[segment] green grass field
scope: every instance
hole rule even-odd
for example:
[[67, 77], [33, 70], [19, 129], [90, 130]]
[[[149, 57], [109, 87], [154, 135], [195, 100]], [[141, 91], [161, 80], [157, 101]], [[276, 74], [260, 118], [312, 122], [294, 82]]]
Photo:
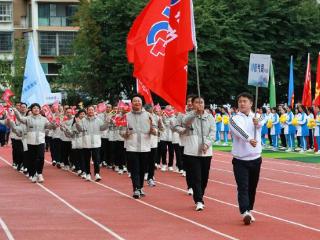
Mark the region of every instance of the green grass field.
[[[268, 149], [264, 149], [262, 153], [262, 156], [268, 158], [281, 159], [297, 161], [301, 162], [314, 163], [320, 163], [320, 155], [317, 155], [313, 153], [306, 153], [302, 154], [297, 152], [292, 152], [288, 153], [283, 151], [275, 151], [277, 152]], [[227, 152], [231, 152], [231, 146], [225, 146], [213, 145], [213, 149], [219, 151]]]

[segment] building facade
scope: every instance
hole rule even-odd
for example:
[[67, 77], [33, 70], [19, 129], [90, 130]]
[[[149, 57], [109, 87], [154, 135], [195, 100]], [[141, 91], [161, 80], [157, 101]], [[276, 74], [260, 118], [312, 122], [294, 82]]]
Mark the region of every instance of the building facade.
[[49, 81], [53, 78], [57, 76], [60, 67], [57, 63], [57, 57], [73, 54], [71, 45], [80, 27], [74, 26], [73, 19], [78, 7], [79, 0], [0, 0], [0, 60], [5, 60], [9, 62], [13, 60], [14, 43], [14, 39], [23, 39], [27, 42], [31, 39], [33, 39], [36, 50], [45, 73]]

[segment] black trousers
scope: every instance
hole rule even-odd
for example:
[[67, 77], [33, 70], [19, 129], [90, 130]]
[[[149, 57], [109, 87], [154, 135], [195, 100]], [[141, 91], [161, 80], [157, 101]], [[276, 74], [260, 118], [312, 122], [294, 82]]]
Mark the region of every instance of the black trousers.
[[176, 158], [176, 167], [180, 170], [182, 170], [182, 165], [181, 154], [182, 156], [181, 147], [178, 145], [180, 144], [173, 144], [175, 156]]
[[111, 162], [111, 144], [109, 140], [110, 139], [105, 138], [101, 138], [101, 142], [100, 157], [101, 162], [104, 162], [108, 165], [112, 165]]
[[186, 172], [186, 177], [187, 189], [192, 188], [190, 173], [190, 168], [186, 159], [187, 157], [184, 153], [184, 146], [180, 146], [181, 150], [182, 169]]
[[34, 173], [41, 174], [42, 174], [43, 170], [44, 163], [45, 145], [46, 144], [32, 145], [28, 144], [28, 152], [29, 164], [29, 168], [28, 168], [30, 176], [34, 176], [36, 174]]
[[61, 156], [61, 147], [62, 143], [61, 139], [57, 138], [52, 138], [52, 145], [50, 149], [51, 153], [52, 157], [53, 155], [53, 160], [54, 160], [58, 163], [62, 163]]
[[284, 132], [284, 127], [283, 129], [282, 127], [280, 136], [281, 140], [281, 146], [283, 147], [287, 147], [287, 144]]
[[255, 200], [256, 190], [258, 184], [262, 160], [260, 156], [260, 158], [250, 161], [245, 161], [234, 158], [232, 160], [235, 179], [237, 184], [238, 196], [238, 200], [240, 212], [242, 214], [247, 211], [253, 210]]
[[161, 157], [162, 160], [161, 161], [163, 165], [167, 165], [167, 151], [169, 154], [169, 161], [168, 166], [171, 167], [173, 166], [174, 150], [174, 148], [172, 142], [168, 141], [160, 141], [160, 145]]
[[16, 164], [18, 168], [16, 169], [20, 170], [21, 167], [23, 162], [24, 154], [23, 145], [22, 140], [12, 139], [11, 138], [12, 146], [12, 151], [13, 163], [15, 163]]
[[133, 187], [133, 191], [144, 188], [143, 187], [144, 181], [144, 176], [146, 164], [147, 163], [150, 152], [127, 152], [127, 158], [128, 162], [129, 170], [131, 174], [131, 178]]
[[6, 142], [6, 139], [5, 141], [6, 137], [6, 132], [0, 132], [0, 146], [4, 146]]
[[45, 150], [48, 151], [50, 147], [50, 145], [51, 137], [49, 136], [45, 136]]
[[311, 129], [309, 129], [308, 144], [308, 149], [313, 149], [314, 148], [314, 144], [313, 137], [314, 137], [313, 130]]
[[90, 174], [90, 162], [91, 158], [92, 158], [94, 165], [94, 174], [100, 173], [100, 148], [85, 148], [87, 149], [83, 149], [84, 159], [84, 164], [85, 172], [86, 174]]
[[272, 145], [272, 138], [270, 132], [271, 134], [271, 128], [268, 128], [268, 138], [270, 145], [271, 147]]
[[148, 180], [151, 179], [153, 179], [155, 170], [155, 164], [158, 154], [158, 148], [151, 148], [151, 150], [150, 154], [146, 163], [147, 167], [146, 165], [146, 171], [148, 174]]
[[75, 168], [76, 171], [81, 170], [83, 172], [85, 172], [84, 155], [83, 149], [72, 149], [71, 151], [70, 158], [72, 163], [74, 164]]
[[70, 161], [68, 160], [70, 160], [71, 146], [72, 148], [71, 143], [70, 141], [61, 141], [61, 162], [64, 163], [65, 166], [69, 166], [70, 165]]
[[186, 161], [188, 162], [190, 178], [191, 182], [191, 186], [193, 190], [193, 199], [195, 203], [200, 202], [204, 203], [203, 197], [207, 186], [208, 181], [211, 162], [211, 156], [209, 157], [202, 157], [186, 155]]
[[119, 167], [119, 169], [123, 169], [123, 166], [125, 166], [127, 161], [126, 160], [126, 152], [124, 146], [124, 141], [116, 141], [115, 143], [114, 141], [115, 151], [115, 165]]

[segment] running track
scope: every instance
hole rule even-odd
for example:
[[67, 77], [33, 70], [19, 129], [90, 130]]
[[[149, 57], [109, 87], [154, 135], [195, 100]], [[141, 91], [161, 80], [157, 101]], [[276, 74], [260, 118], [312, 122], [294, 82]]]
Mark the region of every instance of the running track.
[[33, 184], [22, 174], [12, 169], [11, 164], [11, 147], [0, 148], [0, 239], [42, 240], [81, 239], [99, 240], [110, 239], [154, 239], [177, 239], [181, 240], [190, 239], [202, 240], [211, 239], [251, 239], [320, 240], [320, 164], [308, 164], [282, 160], [268, 159], [263, 159], [262, 171], [256, 200], [255, 211], [256, 222], [249, 226], [244, 226], [238, 211], [236, 197], [236, 187], [232, 172], [231, 156], [229, 153], [215, 152], [211, 167], [210, 178], [205, 199], [206, 210], [202, 212], [195, 212], [192, 198], [185, 193], [185, 179], [176, 173], [156, 171], [157, 184], [155, 188], [145, 187], [146, 197], [139, 200], [132, 199], [131, 180], [125, 175], [120, 175], [110, 170], [102, 169], [101, 173], [103, 180], [98, 183], [84, 181], [71, 172], [57, 169], [46, 162], [44, 172], [45, 184]]

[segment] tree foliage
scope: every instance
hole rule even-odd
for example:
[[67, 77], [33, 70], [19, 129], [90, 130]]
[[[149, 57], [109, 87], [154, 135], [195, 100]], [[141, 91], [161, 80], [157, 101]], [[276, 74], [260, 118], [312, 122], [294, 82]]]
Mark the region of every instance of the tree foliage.
[[[197, 39], [199, 48], [198, 55], [202, 95], [210, 102], [219, 104], [229, 102], [241, 91], [253, 91], [253, 87], [247, 86], [248, 66], [250, 53], [263, 53], [272, 55], [275, 70], [277, 94], [277, 99], [286, 102], [290, 56], [293, 55], [295, 60], [295, 93], [296, 99], [301, 98], [306, 64], [307, 53], [310, 53], [315, 62], [320, 46], [320, 5], [314, 0], [235, 0], [231, 1], [219, 0], [195, 0], [194, 3]], [[80, 31], [74, 44], [75, 55], [62, 60], [61, 81], [70, 83], [82, 90], [95, 96], [99, 99], [106, 99], [117, 100], [121, 91], [128, 95], [132, 94], [135, 84], [132, 74], [132, 67], [127, 63], [126, 54], [126, 37], [135, 18], [146, 4], [148, 0], [97, 0], [89, 2], [82, 0], [77, 16]], [[190, 53], [188, 92], [193, 93], [196, 86], [194, 54]], [[266, 102], [268, 98], [268, 92], [265, 88], [262, 92], [260, 102]], [[315, 75], [315, 64], [314, 64], [313, 73]]]

